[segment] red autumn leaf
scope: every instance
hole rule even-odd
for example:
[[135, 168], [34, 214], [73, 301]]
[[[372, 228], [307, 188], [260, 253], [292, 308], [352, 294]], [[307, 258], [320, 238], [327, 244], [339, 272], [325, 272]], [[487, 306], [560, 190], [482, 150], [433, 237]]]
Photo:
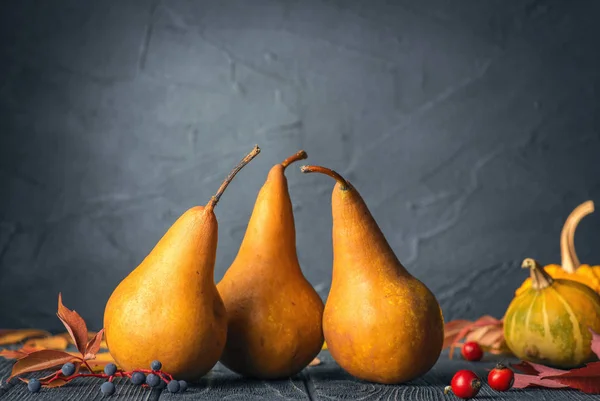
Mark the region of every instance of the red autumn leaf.
[[548, 375], [543, 378], [543, 380], [552, 380], [572, 388], [574, 388], [586, 393], [593, 394], [600, 394], [600, 362], [592, 362], [581, 368], [576, 368], [558, 375]]
[[530, 375], [538, 375], [539, 373], [532, 365], [525, 361], [521, 361], [520, 363], [516, 364], [510, 364], [510, 365], [514, 370], [522, 372], [523, 374]]
[[88, 338], [88, 333], [86, 324], [82, 317], [75, 311], [72, 311], [63, 305], [61, 292], [59, 293], [58, 304], [58, 310], [57, 315], [62, 322], [73, 339], [77, 348], [82, 355], [86, 355], [86, 350]]
[[58, 366], [68, 362], [73, 362], [81, 359], [76, 357], [66, 352], [55, 350], [40, 350], [29, 354], [26, 356], [18, 360], [13, 366], [11, 374], [7, 380], [7, 382], [16, 376], [21, 374], [43, 370]]
[[592, 334], [591, 347], [592, 350], [596, 356], [600, 359], [600, 334], [599, 334], [595, 332], [590, 328], [589, 329], [590, 333]]
[[[543, 365], [531, 362], [522, 361], [521, 363], [512, 366], [519, 370], [523, 371], [526, 374], [532, 374], [537, 375], [543, 378], [550, 376], [560, 375], [568, 372], [568, 370], [564, 370], [553, 368]], [[528, 373], [532, 371], [534, 373]]]
[[514, 378], [513, 388], [521, 389], [531, 387], [561, 388], [568, 388], [569, 386], [547, 378], [542, 378], [538, 376], [515, 373]]
[[88, 341], [86, 348], [86, 353], [84, 357], [84, 359], [88, 360], [89, 359], [94, 359], [96, 354], [97, 354], [100, 349], [104, 332], [104, 329], [101, 329], [93, 338]]
[[552, 368], [542, 365], [523, 361], [517, 364], [510, 364], [514, 369], [524, 373], [515, 373], [513, 387], [520, 389], [530, 387], [564, 388], [570, 387], [569, 386], [548, 378], [546, 377], [567, 372], [567, 371]]

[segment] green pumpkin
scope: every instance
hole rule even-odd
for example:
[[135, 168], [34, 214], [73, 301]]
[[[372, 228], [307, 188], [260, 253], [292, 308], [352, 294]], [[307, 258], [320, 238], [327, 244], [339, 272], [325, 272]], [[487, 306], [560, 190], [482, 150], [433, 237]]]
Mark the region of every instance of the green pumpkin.
[[504, 317], [504, 333], [506, 344], [516, 357], [526, 361], [566, 369], [582, 365], [584, 363], [597, 359], [591, 348], [591, 335], [589, 328], [600, 334], [600, 296], [589, 287], [579, 282], [565, 279], [553, 279], [537, 261], [528, 258], [523, 261], [522, 267], [530, 270], [532, 286], [513, 299]]

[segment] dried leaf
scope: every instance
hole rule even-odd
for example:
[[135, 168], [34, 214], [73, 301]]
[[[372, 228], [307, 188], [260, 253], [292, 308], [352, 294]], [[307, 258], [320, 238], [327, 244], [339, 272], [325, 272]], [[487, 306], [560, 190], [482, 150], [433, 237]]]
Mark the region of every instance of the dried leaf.
[[308, 366], [312, 367], [313, 366], [317, 366], [321, 364], [322, 362], [319, 358], [315, 357], [309, 364]]
[[443, 348], [451, 347], [450, 346], [459, 340], [457, 336], [462, 329], [473, 322], [466, 320], [455, 320], [446, 323], [444, 327], [444, 341]]
[[22, 329], [16, 330], [4, 329], [0, 331], [0, 345], [15, 344], [29, 338], [44, 337], [51, 336], [51, 333], [42, 330], [30, 329]]
[[27, 341], [23, 346], [26, 347], [42, 349], [65, 350], [69, 343], [64, 337], [60, 336], [54, 336], [38, 339], [32, 339]]
[[78, 358], [64, 351], [52, 350], [38, 350], [18, 360], [14, 365], [10, 376], [7, 381], [9, 381], [14, 377], [21, 374], [31, 372], [48, 369], [69, 362], [75, 362]]
[[64, 325], [74, 341], [77, 348], [82, 355], [86, 355], [86, 349], [88, 338], [88, 333], [86, 324], [82, 317], [75, 311], [72, 311], [64, 306], [62, 302], [62, 296], [59, 292], [58, 305], [58, 310], [57, 315]]
[[504, 331], [502, 323], [495, 324], [476, 328], [465, 337], [465, 341], [476, 341], [486, 352], [495, 353], [502, 353], [507, 348], [504, 339]]
[[86, 353], [84, 357], [84, 359], [94, 359], [95, 356], [98, 352], [100, 348], [104, 332], [104, 329], [101, 329], [92, 339], [91, 338], [87, 344], [86, 349]]
[[487, 352], [491, 352], [495, 354], [510, 353], [504, 341], [503, 326], [503, 320], [495, 318], [489, 315], [484, 315], [475, 321], [461, 320], [450, 321], [445, 324], [445, 329], [444, 348], [450, 347], [449, 358], [452, 359], [455, 348], [462, 346], [458, 343], [464, 339], [468, 341], [477, 341]]

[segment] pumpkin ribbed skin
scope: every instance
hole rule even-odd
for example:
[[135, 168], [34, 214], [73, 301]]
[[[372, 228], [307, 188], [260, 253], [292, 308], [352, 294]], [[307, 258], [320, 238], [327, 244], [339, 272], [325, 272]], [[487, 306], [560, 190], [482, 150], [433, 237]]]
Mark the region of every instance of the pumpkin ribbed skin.
[[561, 368], [573, 368], [596, 358], [590, 347], [591, 335], [588, 328], [600, 333], [600, 296], [589, 287], [576, 281], [563, 279], [555, 279], [550, 286], [542, 289], [528, 288], [515, 297], [509, 306], [504, 318], [504, 334], [507, 345], [516, 356], [523, 360]]
[[[553, 279], [566, 279], [579, 282], [586, 285], [596, 292], [600, 294], [600, 266], [592, 266], [585, 264], [581, 264], [573, 274], [566, 271], [559, 265], [549, 265], [545, 266], [545, 270]], [[515, 292], [517, 296], [521, 294], [531, 287], [531, 278], [527, 278]]]

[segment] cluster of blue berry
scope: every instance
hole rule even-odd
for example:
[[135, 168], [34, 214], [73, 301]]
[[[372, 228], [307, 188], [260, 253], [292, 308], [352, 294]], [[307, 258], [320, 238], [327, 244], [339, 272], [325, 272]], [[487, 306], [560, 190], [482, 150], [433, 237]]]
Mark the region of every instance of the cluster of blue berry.
[[[119, 372], [115, 364], [107, 364], [104, 369], [104, 374], [94, 375], [84, 375], [87, 376], [93, 376], [106, 378], [109, 379], [100, 386], [101, 392], [106, 395], [112, 395], [117, 390], [113, 381], [114, 377], [129, 377], [132, 384], [137, 385], [146, 385], [153, 388], [160, 388], [165, 386], [170, 393], [181, 393], [187, 390], [187, 382], [183, 380], [173, 380], [170, 376], [161, 371], [162, 365], [160, 361], [153, 361], [150, 366], [151, 370], [147, 375], [143, 371], [123, 372]], [[76, 368], [73, 363], [67, 363], [62, 366], [61, 372], [64, 377], [69, 378], [75, 374]], [[28, 385], [29, 392], [38, 392], [42, 386], [40, 380], [34, 378], [29, 380]]]

